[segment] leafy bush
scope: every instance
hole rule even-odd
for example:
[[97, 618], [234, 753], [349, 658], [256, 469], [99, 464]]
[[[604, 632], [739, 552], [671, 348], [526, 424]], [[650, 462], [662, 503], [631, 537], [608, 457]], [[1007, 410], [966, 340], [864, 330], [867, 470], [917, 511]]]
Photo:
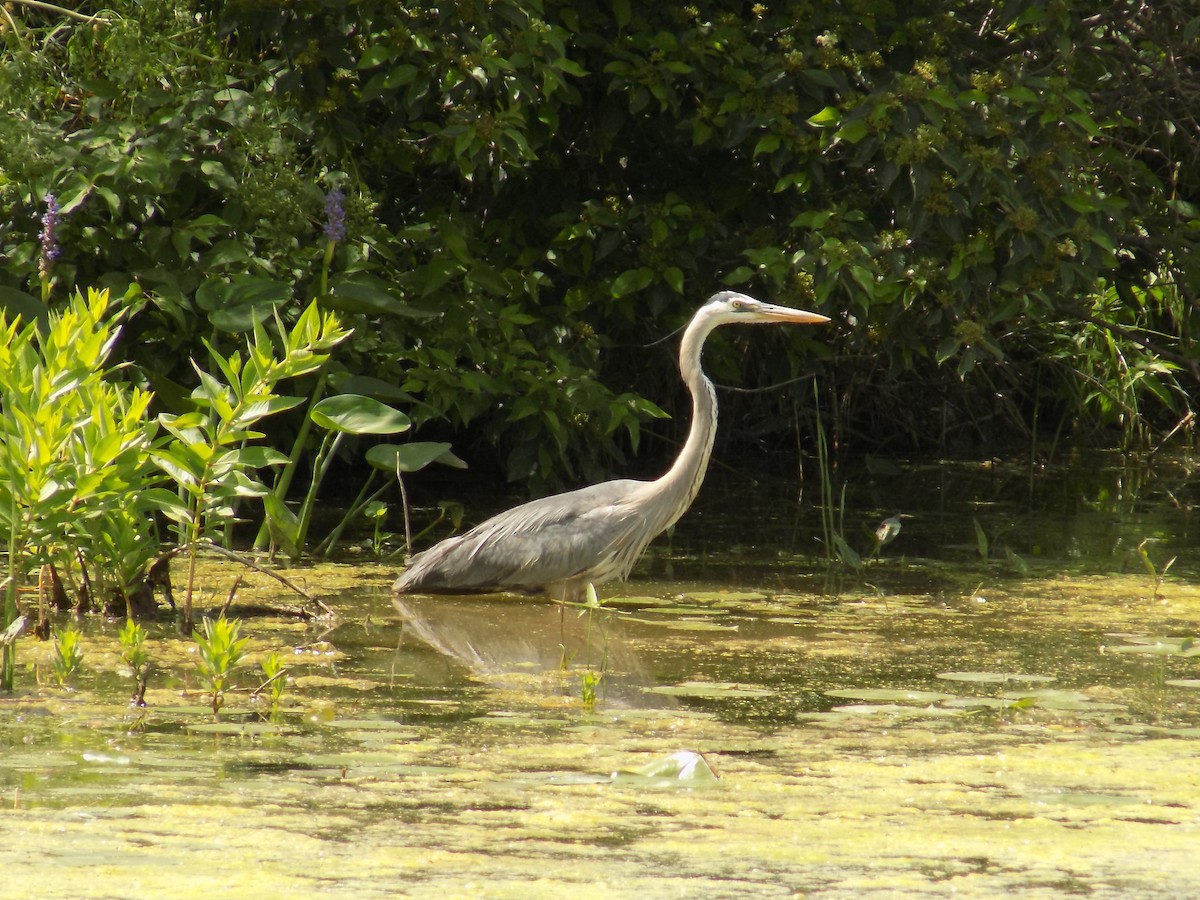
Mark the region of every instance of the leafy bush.
[[[439, 438], [466, 431], [514, 477], [539, 485], [600, 476], [638, 444], [642, 424], [663, 414], [645, 395], [684, 411], [671, 353], [645, 344], [677, 327], [710, 291], [725, 284], [838, 315], [838, 332], [770, 338], [787, 350], [750, 359], [736, 337], [715, 344], [708, 364], [724, 380], [784, 381], [816, 368], [836, 391], [842, 445], [932, 446], [955, 434], [968, 446], [1025, 434], [1036, 421], [1119, 428], [1132, 441], [1187, 414], [1194, 375], [1200, 139], [1195, 124], [1200, 22], [1183, 4], [1118, 4], [1085, 14], [1070, 4], [1022, 0], [1002, 4], [845, 2], [746, 6], [465, 0], [458, 4], [186, 3], [118, 0], [100, 24], [64, 24], [51, 13], [18, 5], [23, 27], [3, 35], [0, 202], [14, 213], [0, 229], [3, 300], [38, 294], [40, 205], [48, 192], [60, 199], [63, 252], [54, 263], [56, 298], [74, 283], [107, 284], [130, 312], [128, 355], [162, 402], [187, 393], [197, 377], [184, 364], [206, 338], [225, 354], [271, 303], [290, 323], [317, 293], [355, 329], [343, 365], [402, 386], [415, 428]], [[345, 192], [344, 241], [320, 240], [329, 190]], [[730, 403], [732, 417], [763, 421], [792, 405], [776, 397]]]

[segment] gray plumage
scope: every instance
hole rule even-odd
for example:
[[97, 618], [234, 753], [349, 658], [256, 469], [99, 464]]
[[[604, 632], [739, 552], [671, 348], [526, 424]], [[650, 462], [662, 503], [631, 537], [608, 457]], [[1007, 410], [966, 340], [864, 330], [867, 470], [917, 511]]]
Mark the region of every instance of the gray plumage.
[[680, 349], [680, 372], [693, 400], [691, 428], [683, 449], [669, 471], [655, 481], [615, 480], [535, 500], [494, 516], [461, 536], [452, 537], [413, 557], [393, 588], [398, 593], [470, 594], [509, 591], [550, 594], [559, 599], [579, 600], [588, 584], [625, 579], [647, 545], [686, 511], [699, 491], [715, 439], [717, 412], [715, 391], [700, 367], [703, 342], [716, 326], [734, 323], [822, 323], [829, 319], [815, 313], [767, 304], [737, 292], [720, 292], [699, 309], [685, 330]]

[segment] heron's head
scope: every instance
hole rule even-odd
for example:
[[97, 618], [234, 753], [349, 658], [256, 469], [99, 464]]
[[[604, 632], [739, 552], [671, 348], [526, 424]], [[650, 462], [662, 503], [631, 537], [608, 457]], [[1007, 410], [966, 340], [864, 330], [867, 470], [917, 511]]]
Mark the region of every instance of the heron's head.
[[739, 292], [725, 291], [713, 295], [701, 309], [700, 313], [708, 320], [711, 327], [727, 324], [781, 323], [806, 324], [821, 324], [831, 321], [826, 316], [804, 310], [766, 303]]

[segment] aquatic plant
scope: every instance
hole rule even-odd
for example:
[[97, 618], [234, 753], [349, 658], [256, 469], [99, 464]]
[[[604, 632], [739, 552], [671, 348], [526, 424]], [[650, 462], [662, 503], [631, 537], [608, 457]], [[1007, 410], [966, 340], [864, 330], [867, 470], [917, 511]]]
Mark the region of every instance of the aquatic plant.
[[[70, 584], [73, 594], [88, 603], [90, 580], [85, 568], [97, 559], [110, 560], [100, 536], [109, 532], [104, 522], [117, 513], [130, 520], [130, 529], [147, 528], [151, 511], [171, 493], [153, 487], [161, 477], [148, 458], [156, 425], [147, 416], [151, 394], [111, 378], [108, 359], [120, 333], [119, 316], [110, 315], [108, 291], [91, 291], [85, 297], [76, 291], [65, 310], [48, 312], [43, 322], [19, 323], [0, 310], [0, 425], [0, 523], [8, 545], [4, 627], [16, 617], [16, 587], [27, 574], [51, 563]], [[13, 647], [6, 644], [0, 689], [12, 689]], [[120, 541], [119, 553], [132, 569], [147, 559], [126, 541]], [[97, 576], [102, 584], [112, 580], [106, 566]], [[139, 549], [152, 552], [152, 542]]]
[[255, 322], [243, 356], [239, 350], [226, 356], [207, 343], [210, 359], [224, 378], [219, 378], [193, 363], [200, 382], [190, 396], [195, 409], [181, 414], [164, 413], [158, 418], [169, 437], [152, 449], [154, 459], [178, 487], [181, 498], [163, 509], [174, 522], [182, 546], [187, 549], [188, 569], [182, 613], [184, 631], [191, 630], [196, 557], [202, 539], [232, 527], [240, 500], [271, 494], [256, 476], [258, 469], [287, 464], [289, 457], [271, 448], [253, 443], [265, 435], [255, 428], [266, 417], [299, 405], [304, 398], [276, 393], [279, 382], [319, 370], [328, 359], [328, 351], [350, 335], [333, 313], [323, 313], [315, 302], [308, 306], [290, 330], [276, 317], [276, 326], [283, 349], [279, 353], [262, 323]]
[[1168, 560], [1159, 568], [1155, 565], [1147, 549], [1147, 544], [1151, 542], [1151, 538], [1145, 538], [1137, 546], [1137, 553], [1144, 567], [1152, 580], [1152, 596], [1156, 599], [1162, 599], [1161, 589], [1162, 583], [1171, 567], [1176, 562], [1176, 556]]
[[581, 676], [581, 699], [586, 709], [593, 709], [598, 699], [598, 689], [607, 669], [607, 646], [602, 654], [598, 670], [593, 668], [590, 657], [592, 628], [596, 624], [595, 617], [602, 608], [597, 592], [593, 584], [589, 582], [585, 589], [584, 613], [589, 617], [584, 636], [585, 648], [589, 655], [587, 666]]
[[132, 618], [127, 618], [118, 636], [121, 647], [121, 658], [129, 667], [135, 680], [135, 690], [130, 704], [141, 708], [145, 706], [145, 697], [150, 669], [150, 659], [145, 647], [146, 632], [143, 627]]
[[59, 216], [59, 203], [54, 193], [47, 193], [44, 198], [46, 209], [41, 218], [42, 228], [39, 237], [40, 252], [38, 265], [41, 299], [44, 304], [49, 302], [53, 281], [53, 271], [55, 262], [61, 254], [61, 247], [58, 234]]
[[[831, 564], [836, 560], [859, 572], [863, 566], [862, 557], [847, 543], [844, 534], [845, 499], [846, 485], [842, 484], [837, 504], [834, 500], [834, 479], [829, 457], [827, 437], [820, 415], [815, 417], [815, 438], [818, 460], [818, 474], [820, 482], [820, 502], [823, 543], [827, 562]], [[819, 409], [819, 386], [814, 379], [814, 398]]]
[[328, 295], [328, 278], [337, 244], [346, 238], [345, 214], [345, 193], [339, 188], [334, 188], [327, 193], [324, 207], [326, 220], [323, 231], [326, 241], [320, 276], [320, 295]]
[[604, 672], [598, 672], [589, 666], [581, 675], [581, 699], [585, 708], [590, 710], [594, 708], [598, 698], [598, 688], [604, 676]]
[[259, 664], [265, 679], [256, 692], [269, 691], [269, 699], [272, 710], [277, 709], [286, 688], [286, 674], [288, 670], [278, 652], [272, 651], [265, 656]]
[[249, 639], [240, 637], [241, 623], [239, 619], [227, 619], [223, 613], [215, 619], [204, 617], [201, 627], [193, 632], [193, 638], [197, 646], [197, 667], [201, 678], [207, 687], [214, 716], [218, 715], [224, 703], [228, 683], [233, 670], [242, 662]]
[[987, 535], [977, 518], [972, 518], [973, 527], [976, 540], [976, 549], [982, 561], [987, 562], [990, 555], [990, 543]]
[[82, 662], [82, 651], [80, 646], [81, 632], [75, 626], [68, 626], [54, 631], [54, 643], [55, 653], [52, 666], [52, 673], [57, 684], [62, 687], [80, 670]]
[[384, 530], [388, 512], [388, 505], [380, 501], [376, 500], [367, 504], [363, 511], [363, 515], [373, 526], [373, 531], [371, 539], [371, 551], [377, 557], [382, 555], [386, 542], [393, 536]]

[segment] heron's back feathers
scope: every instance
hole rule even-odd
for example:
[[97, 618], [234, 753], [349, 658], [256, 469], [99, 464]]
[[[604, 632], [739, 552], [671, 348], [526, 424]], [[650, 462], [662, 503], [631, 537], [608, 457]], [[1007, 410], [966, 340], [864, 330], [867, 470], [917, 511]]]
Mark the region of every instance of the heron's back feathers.
[[625, 577], [646, 545], [657, 533], [653, 522], [646, 521], [629, 501], [643, 491], [648, 482], [627, 479], [607, 482], [536, 500], [494, 516], [465, 534], [447, 539], [414, 557], [393, 587], [397, 593], [484, 593], [502, 591], [540, 592], [564, 584], [605, 581]]

